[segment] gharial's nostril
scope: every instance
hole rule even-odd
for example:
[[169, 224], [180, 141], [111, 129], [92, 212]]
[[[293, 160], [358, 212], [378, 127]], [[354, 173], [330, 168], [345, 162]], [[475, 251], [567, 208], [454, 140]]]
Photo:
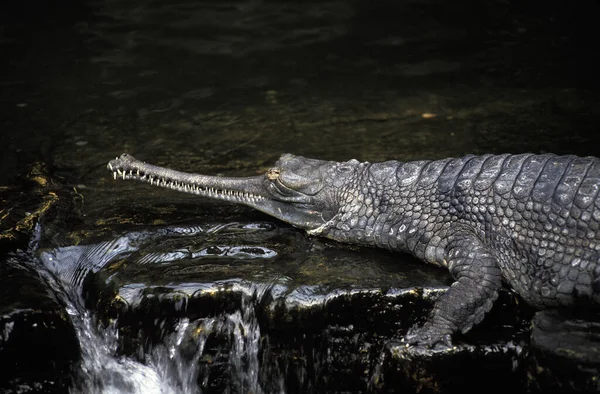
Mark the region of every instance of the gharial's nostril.
[[273, 180], [277, 179], [280, 175], [280, 170], [277, 168], [272, 168], [267, 171], [267, 176], [269, 180]]

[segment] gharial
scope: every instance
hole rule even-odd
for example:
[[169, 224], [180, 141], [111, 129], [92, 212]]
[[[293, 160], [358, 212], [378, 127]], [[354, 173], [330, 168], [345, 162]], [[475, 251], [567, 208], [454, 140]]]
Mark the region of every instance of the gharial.
[[107, 164], [116, 178], [142, 180], [154, 185], [250, 206], [313, 234], [344, 242], [375, 246], [410, 253], [422, 260], [447, 268], [455, 280], [450, 287], [435, 303], [430, 315], [424, 324], [411, 329], [404, 339], [410, 344], [433, 346], [437, 344], [450, 346], [453, 332], [466, 332], [481, 321], [492, 306], [503, 284], [507, 284], [528, 303], [537, 308], [569, 307], [581, 303], [592, 305], [600, 303], [600, 159], [592, 157], [560, 156], [550, 154], [486, 155], [426, 161], [368, 163], [352, 160], [344, 162], [323, 161], [285, 154], [263, 175], [251, 177], [219, 177], [180, 172], [144, 163], [125, 153]]

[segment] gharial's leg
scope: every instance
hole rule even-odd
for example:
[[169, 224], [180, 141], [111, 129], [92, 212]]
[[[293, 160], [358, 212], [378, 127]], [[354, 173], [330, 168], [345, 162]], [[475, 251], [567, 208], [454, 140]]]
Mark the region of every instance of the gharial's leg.
[[501, 286], [501, 271], [497, 261], [479, 238], [469, 231], [461, 230], [451, 234], [449, 243], [446, 248], [446, 258], [450, 272], [456, 280], [446, 292], [436, 302], [430, 316], [422, 327], [413, 327], [405, 337], [407, 343], [417, 345], [423, 345], [431, 347], [439, 343], [451, 346], [451, 335], [458, 331], [465, 333], [484, 318], [485, 313], [489, 311], [498, 296], [498, 292]]

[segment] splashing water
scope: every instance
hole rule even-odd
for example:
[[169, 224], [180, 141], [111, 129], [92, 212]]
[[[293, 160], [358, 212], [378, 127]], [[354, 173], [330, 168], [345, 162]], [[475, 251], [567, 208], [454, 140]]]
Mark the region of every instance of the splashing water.
[[177, 392], [169, 384], [162, 380], [158, 370], [129, 358], [117, 356], [115, 351], [118, 332], [115, 328], [101, 329], [96, 327], [89, 313], [73, 310], [69, 310], [79, 339], [82, 351], [82, 358], [80, 368], [77, 374], [76, 385], [69, 391], [74, 394], [85, 393], [147, 393], [168, 394]]

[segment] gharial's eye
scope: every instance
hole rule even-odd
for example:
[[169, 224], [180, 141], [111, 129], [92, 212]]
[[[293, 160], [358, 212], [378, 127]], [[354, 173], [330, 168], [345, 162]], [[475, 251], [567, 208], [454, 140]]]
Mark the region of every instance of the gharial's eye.
[[277, 168], [272, 168], [267, 171], [267, 178], [270, 180], [274, 180], [278, 178], [280, 174], [280, 170]]
[[347, 173], [351, 171], [352, 169], [352, 167], [347, 165], [341, 165], [337, 167], [337, 170], [342, 173]]

